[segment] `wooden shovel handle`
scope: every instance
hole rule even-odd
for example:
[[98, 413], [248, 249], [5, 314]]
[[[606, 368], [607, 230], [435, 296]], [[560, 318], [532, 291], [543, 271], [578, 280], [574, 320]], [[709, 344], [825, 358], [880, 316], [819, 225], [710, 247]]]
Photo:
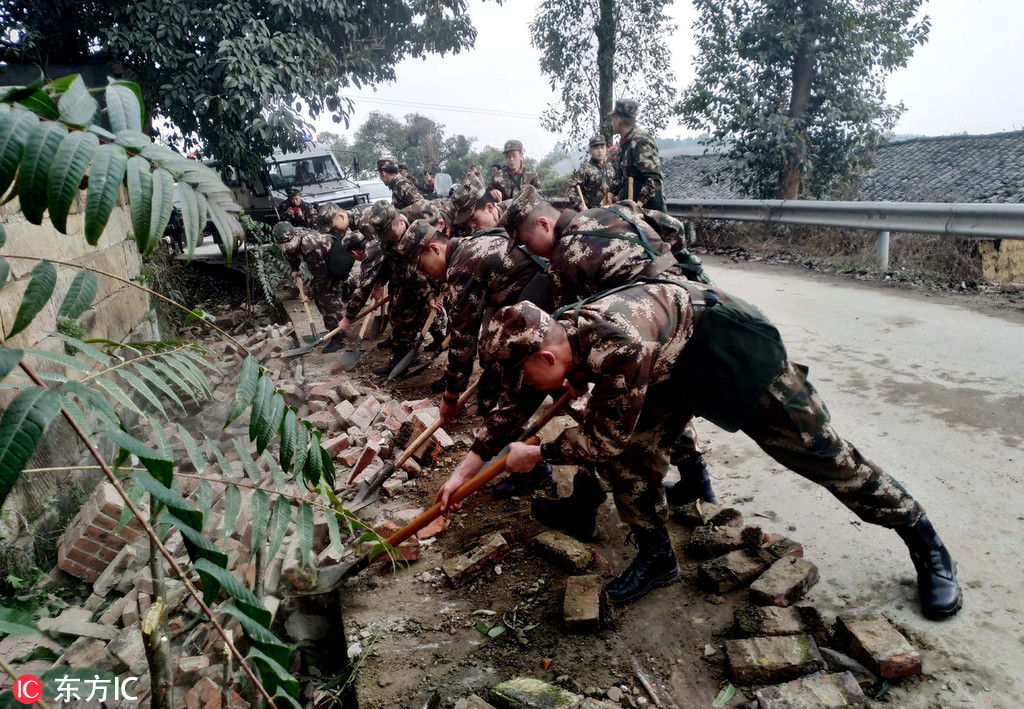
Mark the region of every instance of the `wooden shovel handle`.
[[[364, 310], [352, 320], [353, 323], [357, 322], [373, 312], [391, 300], [391, 296], [387, 295], [379, 299]], [[341, 332], [340, 326], [324, 335], [320, 342], [325, 342]]]
[[633, 200], [633, 186], [634, 178], [629, 176], [628, 181], [628, 190], [627, 199]]
[[312, 326], [313, 321], [309, 304], [309, 301], [305, 294], [301, 278], [297, 278], [295, 281], [298, 287], [302, 303], [304, 307], [307, 319]]
[[577, 184], [576, 187], [577, 194], [580, 200], [583, 210], [589, 209], [585, 199], [581, 188], [579, 184]]
[[[449, 499], [449, 504], [460, 502], [479, 490], [505, 470], [508, 456], [507, 453], [479, 472], [471, 479], [458, 488]], [[412, 520], [404, 527], [387, 539], [389, 545], [396, 547], [438, 517], [441, 513], [439, 501], [430, 508]], [[531, 425], [529, 429], [538, 431], [568, 404], [572, 397], [571, 391], [567, 391], [557, 400]], [[528, 445], [536, 445], [539, 441], [538, 435], [533, 435], [522, 441]]]
[[[439, 415], [438, 418], [425, 430], [410, 443], [402, 454], [395, 462], [395, 468], [397, 469], [401, 467], [423, 443], [427, 441], [440, 427], [442, 422]], [[473, 382], [459, 398], [456, 404], [456, 411], [460, 411], [472, 395], [476, 393], [478, 382]]]
[[361, 341], [364, 337], [372, 318], [366, 317], [364, 320], [359, 332], [359, 338]]
[[436, 317], [437, 311], [431, 308], [427, 319], [421, 331], [420, 335], [421, 339], [425, 337], [433, 323]]

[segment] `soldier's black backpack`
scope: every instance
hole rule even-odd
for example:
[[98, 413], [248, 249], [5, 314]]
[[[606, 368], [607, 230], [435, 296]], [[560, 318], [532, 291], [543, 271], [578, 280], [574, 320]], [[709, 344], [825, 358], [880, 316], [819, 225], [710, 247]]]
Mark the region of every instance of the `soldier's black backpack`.
[[355, 262], [354, 258], [342, 244], [342, 236], [332, 233], [332, 243], [327, 260], [328, 270], [332, 277], [341, 280], [347, 279]]

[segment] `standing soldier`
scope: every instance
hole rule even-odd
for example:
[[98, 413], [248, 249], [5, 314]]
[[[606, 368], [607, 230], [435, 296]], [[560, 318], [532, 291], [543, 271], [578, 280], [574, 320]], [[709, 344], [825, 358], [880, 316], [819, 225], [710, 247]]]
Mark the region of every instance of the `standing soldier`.
[[523, 162], [523, 144], [517, 140], [510, 140], [505, 143], [503, 150], [506, 162], [506, 166], [493, 176], [490, 183], [490, 188], [495, 200], [499, 201], [512, 198], [518, 195], [524, 186], [529, 185], [539, 188], [539, 181], [536, 172], [524, 169]]
[[[626, 98], [615, 102], [611, 118], [613, 131], [621, 137], [618, 148], [614, 186], [618, 199], [632, 199], [642, 207], [661, 211], [665, 209], [662, 187], [663, 178], [659, 153], [652, 136], [636, 127], [636, 118], [639, 108], [637, 102]], [[632, 193], [630, 195], [629, 178], [632, 178]]]
[[920, 505], [905, 488], [834, 431], [827, 408], [806, 376], [807, 369], [790, 361], [777, 330], [754, 307], [723, 292], [670, 282], [631, 285], [580, 303], [553, 316], [526, 302], [498, 310], [481, 339], [482, 353], [502, 363], [508, 405], [490, 415], [467, 456], [436, 496], [444, 511], [452, 492], [474, 475], [484, 462], [515, 434], [546, 396], [568, 380], [575, 389], [594, 383], [590, 406], [583, 423], [540, 445], [511, 442], [506, 467], [511, 471], [529, 471], [541, 460], [556, 466], [592, 462], [612, 487], [617, 509], [639, 551], [629, 567], [605, 587], [611, 601], [619, 605], [639, 599], [655, 586], [671, 583], [680, 573], [668, 533], [661, 481], [667, 470], [672, 442], [693, 415], [699, 415], [729, 431], [741, 430], [777, 462], [825, 488], [862, 520], [896, 531], [908, 547], [918, 576], [918, 591], [924, 616], [935, 619], [953, 616], [963, 605], [953, 560]]
[[[589, 148], [590, 159], [579, 167], [574, 174], [570, 188], [569, 199], [572, 209], [579, 210], [600, 206], [604, 203], [605, 195], [610, 189], [614, 175], [614, 169], [606, 162], [607, 152], [607, 145], [603, 135], [597, 134], [590, 139]], [[580, 204], [579, 192], [581, 191], [586, 204]]]
[[409, 206], [422, 198], [418, 190], [410, 180], [399, 174], [399, 169], [392, 158], [382, 158], [377, 161], [377, 168], [380, 179], [388, 186], [392, 193], [392, 202], [396, 209], [402, 209]]
[[[699, 259], [683, 249], [683, 264], [634, 202], [625, 201], [580, 212], [569, 210], [560, 211], [543, 199], [529, 186], [511, 203], [501, 220], [515, 243], [522, 243], [536, 256], [549, 259], [548, 273], [555, 307], [560, 308], [605, 291], [646, 278], [666, 278], [682, 282], [688, 280], [710, 283]], [[577, 474], [572, 496], [557, 500], [536, 499], [533, 504], [533, 515], [543, 523], [583, 539], [591, 538], [595, 532], [596, 510], [590, 503], [605, 496], [590, 471], [582, 470]], [[669, 494], [672, 504], [681, 504], [698, 498], [713, 502], [715, 498], [706, 464], [693, 427], [688, 425], [673, 444], [672, 462], [680, 471], [680, 483], [671, 487]]]
[[[287, 221], [280, 221], [273, 227], [273, 236], [286, 257], [292, 270], [291, 277], [298, 282], [301, 278], [300, 265], [304, 262], [312, 274], [312, 280], [306, 290], [321, 314], [326, 331], [334, 330], [344, 318], [344, 296], [343, 291], [345, 279], [332, 274], [330, 267], [330, 252], [334, 240], [330, 234], [322, 234], [302, 228], [297, 228]], [[343, 338], [335, 337], [325, 346], [323, 352], [328, 353], [339, 350], [344, 345]]]
[[408, 174], [409, 170], [407, 165], [404, 163], [398, 163], [397, 167], [400, 175], [408, 180]]

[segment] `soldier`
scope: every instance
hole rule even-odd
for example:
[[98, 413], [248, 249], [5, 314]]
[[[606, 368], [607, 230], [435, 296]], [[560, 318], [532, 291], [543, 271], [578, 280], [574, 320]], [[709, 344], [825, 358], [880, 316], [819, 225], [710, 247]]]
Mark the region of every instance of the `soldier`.
[[293, 226], [307, 228], [311, 226], [311, 220], [315, 213], [314, 208], [303, 200], [302, 191], [296, 187], [290, 187], [287, 192], [287, 199], [280, 203], [278, 207], [278, 213], [279, 219], [290, 222]]
[[397, 167], [400, 175], [408, 180], [408, 174], [409, 170], [407, 165], [404, 163], [398, 163]]
[[[699, 259], [683, 249], [683, 262], [660, 237], [659, 233], [633, 201], [625, 201], [580, 212], [566, 210], [560, 212], [549, 202], [541, 200], [534, 187], [527, 187], [510, 205], [500, 221], [512, 238], [512, 243], [523, 243], [536, 256], [549, 259], [548, 275], [555, 307], [562, 307], [598, 293], [645, 278], [661, 277], [682, 281], [688, 280], [710, 283]], [[600, 494], [599, 485], [588, 469], [577, 473], [573, 496], [559, 500], [538, 499], [533, 501], [532, 512], [539, 521], [582, 539], [590, 539], [594, 533], [594, 523], [585, 503]], [[675, 442], [671, 461], [680, 471], [680, 484], [670, 486], [669, 494], [672, 504], [681, 504], [698, 498], [713, 502], [715, 498], [706, 464], [694, 428], [689, 425]]]
[[531, 170], [525, 170], [523, 166], [523, 144], [517, 140], [510, 140], [505, 143], [503, 150], [506, 162], [506, 166], [493, 176], [490, 183], [491, 192], [495, 200], [499, 201], [516, 197], [524, 186], [529, 185], [539, 188], [539, 182], [537, 174]]
[[405, 177], [399, 174], [399, 168], [391, 158], [384, 158], [377, 161], [377, 168], [380, 179], [387, 185], [392, 192], [392, 202], [396, 209], [402, 209], [423, 198], [413, 183]]
[[424, 187], [423, 198], [429, 200], [434, 200], [440, 198], [436, 191], [436, 182], [434, 177], [430, 170], [424, 170]]
[[586, 381], [594, 384], [590, 408], [583, 423], [538, 446], [512, 442], [506, 466], [511, 471], [530, 471], [540, 460], [556, 465], [591, 461], [612, 487], [615, 504], [639, 550], [631, 565], [605, 588], [613, 603], [623, 604], [640, 598], [656, 585], [671, 583], [680, 573], [668, 534], [661, 480], [667, 470], [671, 443], [692, 415], [700, 415], [729, 431], [742, 430], [777, 462], [825, 488], [864, 521], [893, 529], [906, 543], [918, 575], [918, 589], [924, 616], [934, 619], [955, 615], [963, 603], [953, 561], [919, 503], [896, 481], [833, 430], [827, 408], [806, 376], [807, 368], [790, 361], [777, 330], [754, 307], [719, 290], [667, 281], [626, 286], [550, 316], [529, 302], [510, 306], [498, 311], [480, 340], [483, 353], [503, 363], [503, 380], [511, 398], [507, 406], [491, 414], [468, 455], [436, 496], [446, 510], [450, 494], [476, 472], [516, 431], [549, 392], [560, 388], [566, 379], [577, 390]]
[[[576, 210], [585, 209], [602, 205], [614, 177], [614, 170], [606, 163], [607, 151], [607, 145], [603, 135], [597, 134], [590, 139], [589, 146], [590, 159], [579, 167], [574, 174], [568, 195], [571, 207]], [[586, 204], [581, 206], [579, 192], [582, 192]]]
[[[288, 221], [279, 221], [273, 229], [273, 236], [286, 257], [292, 270], [291, 277], [298, 282], [301, 278], [300, 267], [304, 261], [313, 277], [306, 291], [323, 317], [324, 327], [329, 331], [334, 329], [344, 317], [344, 278], [335, 277], [330, 268], [330, 256], [333, 239], [329, 234], [322, 234], [302, 228], [296, 228]], [[343, 338], [335, 337], [323, 348], [325, 353], [337, 351], [344, 345]]]
[[[662, 187], [663, 178], [659, 153], [652, 136], [638, 129], [635, 122], [639, 107], [635, 101], [624, 99], [615, 102], [611, 118], [613, 131], [621, 137], [617, 151], [616, 170], [613, 186], [619, 199], [633, 199], [642, 207], [661, 211], [665, 209]], [[633, 178], [632, 194], [629, 194], [629, 178]]]

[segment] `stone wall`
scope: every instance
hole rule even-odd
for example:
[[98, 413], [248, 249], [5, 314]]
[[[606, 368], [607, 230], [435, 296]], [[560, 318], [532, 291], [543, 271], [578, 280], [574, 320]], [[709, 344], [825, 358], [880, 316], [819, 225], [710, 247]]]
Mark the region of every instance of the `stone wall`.
[[[138, 277], [142, 263], [132, 238], [130, 214], [123, 191], [97, 246], [89, 246], [82, 233], [85, 193], [79, 193], [68, 219], [69, 235], [60, 234], [46, 220], [40, 227], [27, 223], [14, 200], [0, 207], [0, 220], [7, 236], [0, 253], [9, 262], [10, 274], [0, 294], [0, 325], [5, 333], [13, 322], [37, 261], [15, 259], [15, 255], [38, 257], [88, 266], [131, 279]], [[23, 475], [4, 504], [4, 514], [0, 521], [0, 567], [35, 565], [40, 544], [52, 543], [58, 533], [57, 524], [70, 518], [100, 478], [99, 472], [82, 472]], [[97, 274], [97, 294], [92, 306], [79, 319], [87, 329], [87, 336], [122, 341], [133, 339], [159, 340], [159, 334], [147, 293]], [[56, 264], [58, 278], [54, 296], [30, 326], [9, 340], [9, 346], [59, 350], [62, 345], [44, 332], [56, 330], [56, 316], [64, 296], [78, 269]], [[60, 418], [50, 426], [28, 467], [55, 467], [91, 463], [73, 430]], [[0, 389], [0, 410], [4, 409], [18, 391]]]

